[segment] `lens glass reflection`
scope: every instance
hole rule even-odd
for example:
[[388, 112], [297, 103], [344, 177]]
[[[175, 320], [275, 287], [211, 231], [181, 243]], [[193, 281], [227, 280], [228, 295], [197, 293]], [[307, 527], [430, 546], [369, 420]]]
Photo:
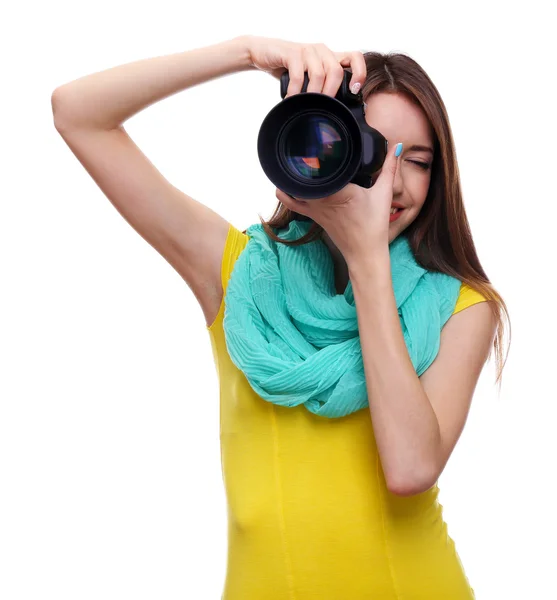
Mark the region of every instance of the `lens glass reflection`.
[[300, 116], [291, 124], [286, 133], [283, 147], [286, 166], [295, 176], [313, 180], [331, 177], [347, 162], [349, 152], [348, 141], [341, 128], [333, 120], [321, 115], [310, 114]]

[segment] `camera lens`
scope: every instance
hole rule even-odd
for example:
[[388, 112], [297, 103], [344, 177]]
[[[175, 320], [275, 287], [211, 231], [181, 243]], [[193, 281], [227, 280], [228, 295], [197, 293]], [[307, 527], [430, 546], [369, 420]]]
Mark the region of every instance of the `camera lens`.
[[259, 159], [264, 172], [277, 188], [296, 198], [315, 199], [326, 197], [340, 190], [350, 182], [366, 184], [368, 176], [364, 173], [361, 180], [357, 177], [363, 166], [367, 171], [375, 157], [380, 161], [384, 138], [377, 132], [372, 136], [364, 122], [363, 105], [347, 105], [339, 100], [324, 94], [304, 92], [283, 99], [267, 114], [260, 128], [257, 145]]
[[295, 178], [309, 183], [316, 181], [322, 182], [333, 177], [347, 165], [351, 158], [352, 152], [349, 135], [343, 124], [330, 116], [313, 112], [300, 113], [290, 121], [283, 129], [278, 142], [280, 158], [284, 168]]

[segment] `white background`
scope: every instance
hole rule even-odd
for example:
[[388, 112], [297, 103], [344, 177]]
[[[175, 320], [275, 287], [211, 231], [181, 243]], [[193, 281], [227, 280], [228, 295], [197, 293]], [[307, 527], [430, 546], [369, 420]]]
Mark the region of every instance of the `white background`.
[[[246, 33], [326, 44], [334, 50], [403, 51], [417, 60], [435, 82], [447, 106], [457, 149], [466, 208], [481, 263], [508, 306], [512, 321], [512, 343], [500, 397], [494, 384], [495, 367], [493, 359], [481, 375], [466, 428], [439, 482], [444, 516], [478, 600], [557, 598], [554, 574], [556, 524], [554, 487], [556, 449], [554, 276], [555, 272], [555, 104], [552, 94], [556, 50], [545, 3], [533, 1], [511, 10], [508, 3], [359, 2], [327, 3], [166, 2], [146, 3], [98, 0], [89, 4], [56, 1], [4, 11], [2, 43], [2, 233], [0, 237], [2, 268], [0, 415], [0, 599], [219, 599], [226, 567], [226, 508], [219, 455], [218, 386], [205, 320], [193, 294], [173, 268], [125, 222], [79, 163], [54, 128], [50, 102], [53, 89], [78, 77], [139, 59], [193, 49]], [[280, 99], [278, 81], [261, 72], [246, 72], [210, 82], [157, 103], [125, 122], [128, 133], [170, 182], [214, 209], [240, 229], [271, 215], [276, 202], [273, 185], [265, 178], [257, 160], [256, 137], [264, 116]]]

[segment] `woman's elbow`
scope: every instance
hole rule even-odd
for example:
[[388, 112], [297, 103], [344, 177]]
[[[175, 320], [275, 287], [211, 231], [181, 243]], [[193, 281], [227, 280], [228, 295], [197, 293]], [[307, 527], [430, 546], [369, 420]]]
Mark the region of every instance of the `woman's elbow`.
[[387, 480], [387, 487], [390, 493], [398, 496], [405, 497], [416, 495], [425, 492], [433, 487], [436, 483], [438, 478], [430, 476], [426, 476], [422, 477], [409, 477], [391, 478]]

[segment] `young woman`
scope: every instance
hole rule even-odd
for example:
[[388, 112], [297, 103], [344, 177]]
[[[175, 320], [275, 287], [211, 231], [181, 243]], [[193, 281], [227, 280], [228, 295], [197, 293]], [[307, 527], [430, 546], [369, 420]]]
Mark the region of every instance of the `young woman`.
[[[417, 63], [405, 55], [332, 51], [322, 44], [308, 45], [254, 36], [243, 36], [205, 48], [136, 62], [87, 76], [56, 89], [52, 98], [55, 125], [64, 140], [125, 219], [176, 269], [193, 291], [204, 313], [221, 383], [221, 434], [223, 473], [229, 511], [228, 560], [224, 600], [260, 600], [469, 599], [475, 596], [443, 519], [437, 482], [462, 432], [479, 376], [493, 346], [501, 380], [504, 301], [491, 285], [477, 257], [462, 199], [456, 155], [447, 114], [437, 89]], [[365, 100], [366, 121], [388, 139], [388, 155], [370, 190], [351, 184], [326, 199], [302, 201], [277, 190], [278, 206], [271, 220], [242, 231], [165, 180], [129, 137], [121, 124], [138, 111], [172, 94], [223, 75], [256, 68], [278, 77], [287, 70], [290, 77], [288, 96], [301, 92], [304, 72], [309, 73], [309, 91], [336, 96], [346, 66], [353, 72], [351, 83]]]

